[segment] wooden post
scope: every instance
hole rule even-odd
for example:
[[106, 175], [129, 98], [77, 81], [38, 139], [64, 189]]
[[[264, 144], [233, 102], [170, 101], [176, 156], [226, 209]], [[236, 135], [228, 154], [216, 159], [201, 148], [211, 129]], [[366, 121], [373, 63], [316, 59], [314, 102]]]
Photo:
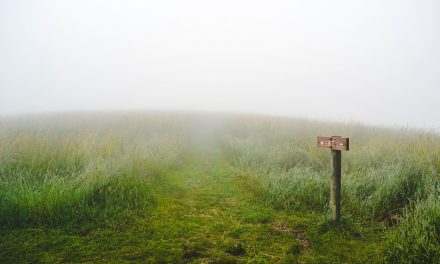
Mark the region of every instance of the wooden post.
[[330, 204], [334, 221], [339, 221], [341, 216], [341, 160], [341, 150], [348, 151], [349, 149], [349, 138], [343, 138], [339, 136], [333, 136], [331, 137], [318, 137], [317, 142], [318, 147], [323, 148], [327, 148], [331, 149], [332, 161], [332, 167], [333, 171], [332, 174], [331, 191]]
[[341, 197], [341, 150], [331, 150], [332, 158], [332, 163], [333, 171], [332, 175], [331, 192], [331, 207], [333, 219], [336, 221], [340, 221]]

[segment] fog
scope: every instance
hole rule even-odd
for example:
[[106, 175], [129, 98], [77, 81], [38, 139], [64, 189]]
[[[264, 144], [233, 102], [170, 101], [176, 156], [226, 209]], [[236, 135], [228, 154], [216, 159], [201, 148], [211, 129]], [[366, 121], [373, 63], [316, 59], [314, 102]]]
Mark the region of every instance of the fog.
[[162, 109], [258, 113], [339, 121], [351, 121], [390, 126], [405, 126], [440, 129], [440, 1], [258, 1], [252, 0], [188, 1], [14, 1], [0, 0], [0, 115], [61, 111], [123, 109]]

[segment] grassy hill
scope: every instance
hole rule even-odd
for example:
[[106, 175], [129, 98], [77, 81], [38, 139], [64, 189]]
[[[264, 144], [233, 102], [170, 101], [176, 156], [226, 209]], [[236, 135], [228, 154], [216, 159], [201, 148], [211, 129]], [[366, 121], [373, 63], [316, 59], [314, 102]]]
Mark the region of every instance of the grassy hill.
[[[333, 124], [307, 120], [247, 115], [162, 112], [90, 113], [84, 112], [4, 117], [0, 118], [0, 263], [120, 262], [181, 263], [440, 263], [440, 138], [436, 133], [407, 129], [400, 130], [349, 124]], [[342, 222], [330, 222], [329, 208], [330, 176], [330, 152], [315, 147], [317, 135], [339, 135], [351, 137], [350, 151], [342, 154]]]

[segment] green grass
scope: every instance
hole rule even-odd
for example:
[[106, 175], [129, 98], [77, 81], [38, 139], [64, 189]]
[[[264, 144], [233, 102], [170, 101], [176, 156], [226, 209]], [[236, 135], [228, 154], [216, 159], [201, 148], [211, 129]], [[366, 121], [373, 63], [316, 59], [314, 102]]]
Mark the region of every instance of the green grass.
[[340, 134], [351, 137], [351, 151], [343, 153], [343, 213], [353, 221], [361, 224], [364, 229], [375, 228], [364, 223], [370, 222], [380, 224], [383, 230], [380, 235], [385, 238], [379, 259], [369, 261], [400, 263], [432, 263], [439, 260], [440, 254], [438, 245], [440, 228], [439, 221], [439, 197], [437, 187], [440, 182], [439, 170], [440, 142], [438, 135], [414, 130], [396, 131], [385, 129], [341, 124], [337, 127], [316, 123], [305, 121], [290, 122], [280, 119], [252, 120], [244, 132], [230, 134], [224, 146], [230, 161], [253, 186], [254, 193], [269, 204], [277, 208], [288, 210], [323, 213], [328, 212], [329, 194], [330, 156], [328, 152], [317, 149], [314, 143], [314, 137], [323, 133], [330, 135]]
[[[168, 113], [88, 113], [4, 118], [0, 122], [0, 263], [118, 262], [185, 263], [437, 263], [440, 259], [440, 138], [435, 134], [411, 130], [395, 130], [348, 124], [333, 125], [311, 121], [263, 117]], [[337, 223], [330, 221], [329, 205], [330, 153], [316, 148], [316, 135], [336, 135], [351, 136], [351, 150], [343, 153], [343, 220]]]
[[[155, 157], [145, 151], [134, 150], [108, 152], [112, 147], [109, 142], [105, 142], [101, 145], [96, 144], [89, 139], [65, 137], [61, 140], [37, 136], [23, 138], [6, 146], [1, 159], [0, 175], [1, 183], [0, 194], [3, 199], [0, 203], [1, 224], [6, 226], [37, 225], [63, 225], [69, 222], [80, 224], [102, 218], [108, 219], [119, 216], [126, 211], [132, 211], [148, 207], [153, 204], [155, 198], [152, 193], [151, 182], [162, 176], [171, 164], [165, 159]], [[163, 151], [171, 151], [163, 145]]]

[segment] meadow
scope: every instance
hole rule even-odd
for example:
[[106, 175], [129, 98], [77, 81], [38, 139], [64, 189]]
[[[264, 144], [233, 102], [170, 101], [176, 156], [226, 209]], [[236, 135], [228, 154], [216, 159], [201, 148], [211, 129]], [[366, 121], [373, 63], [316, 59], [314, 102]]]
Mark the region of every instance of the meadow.
[[[338, 124], [300, 119], [237, 114], [158, 112], [81, 112], [0, 117], [0, 263], [128, 262], [157, 263], [440, 263], [440, 136], [433, 132], [411, 129], [395, 129], [354, 124]], [[338, 135], [351, 137], [350, 151], [342, 153], [342, 220], [336, 223], [330, 220], [329, 205], [331, 168], [329, 151], [316, 148], [317, 135]]]

